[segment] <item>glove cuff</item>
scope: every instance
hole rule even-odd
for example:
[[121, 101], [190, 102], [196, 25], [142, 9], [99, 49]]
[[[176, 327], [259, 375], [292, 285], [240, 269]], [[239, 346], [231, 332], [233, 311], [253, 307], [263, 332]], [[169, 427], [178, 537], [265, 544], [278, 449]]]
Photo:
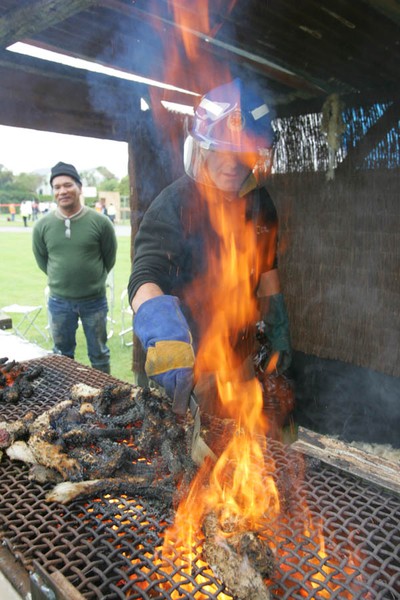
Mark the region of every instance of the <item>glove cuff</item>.
[[285, 351], [289, 351], [291, 346], [290, 341], [289, 325], [288, 316], [285, 304], [283, 293], [278, 293], [269, 297], [269, 304], [268, 311], [264, 314], [263, 319], [265, 326], [265, 333], [271, 344], [273, 350]]

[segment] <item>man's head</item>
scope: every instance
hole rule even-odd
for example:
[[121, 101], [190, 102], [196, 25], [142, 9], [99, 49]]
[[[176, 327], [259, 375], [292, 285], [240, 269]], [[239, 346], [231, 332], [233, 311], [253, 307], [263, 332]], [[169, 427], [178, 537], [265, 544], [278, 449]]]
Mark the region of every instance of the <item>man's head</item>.
[[253, 188], [257, 184], [258, 174], [267, 175], [271, 169], [274, 134], [271, 124], [271, 116], [270, 109], [262, 98], [249, 87], [245, 87], [239, 79], [235, 80], [212, 90], [202, 98], [196, 110], [192, 126], [185, 141], [184, 156], [185, 169], [188, 175], [199, 182], [214, 186], [227, 193], [239, 193], [244, 181], [253, 173]]
[[65, 214], [71, 215], [78, 211], [80, 207], [80, 197], [82, 189], [82, 183], [76, 168], [70, 164], [59, 162], [51, 169], [50, 183], [53, 189], [54, 196], [58, 206]]

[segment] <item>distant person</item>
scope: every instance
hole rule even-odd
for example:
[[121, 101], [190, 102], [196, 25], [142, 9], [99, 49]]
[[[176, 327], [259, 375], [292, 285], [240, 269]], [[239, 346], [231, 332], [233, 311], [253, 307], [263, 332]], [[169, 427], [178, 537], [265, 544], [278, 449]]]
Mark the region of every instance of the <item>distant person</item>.
[[39, 204], [35, 198], [32, 203], [32, 220], [34, 221], [38, 220], [39, 210]]
[[106, 201], [103, 197], [100, 201], [100, 212], [105, 215], [108, 216], [108, 212], [106, 204]]
[[46, 214], [49, 210], [49, 203], [47, 202], [41, 201], [39, 204], [39, 211], [42, 215]]
[[76, 331], [80, 317], [86, 339], [88, 354], [92, 367], [110, 374], [110, 352], [107, 346], [107, 319], [108, 307], [106, 295], [106, 277], [115, 264], [117, 244], [114, 228], [107, 217], [80, 203], [82, 185], [80, 177], [74, 165], [59, 162], [52, 168], [50, 180], [57, 206], [56, 210], [50, 212], [36, 223], [33, 232], [33, 251], [39, 268], [47, 274], [50, 293], [48, 304], [50, 327], [53, 340], [53, 352], [74, 358], [76, 343]]
[[113, 203], [110, 203], [108, 207], [108, 209], [107, 213], [109, 218], [113, 224], [115, 223], [116, 213], [116, 209]]
[[28, 225], [27, 221], [31, 218], [32, 214], [32, 205], [30, 201], [25, 200], [21, 202], [20, 211], [23, 220], [24, 226], [25, 227], [29, 226]]
[[10, 204], [9, 205], [9, 209], [10, 219], [13, 223], [15, 220], [16, 210], [15, 205], [16, 204], [12, 203]]

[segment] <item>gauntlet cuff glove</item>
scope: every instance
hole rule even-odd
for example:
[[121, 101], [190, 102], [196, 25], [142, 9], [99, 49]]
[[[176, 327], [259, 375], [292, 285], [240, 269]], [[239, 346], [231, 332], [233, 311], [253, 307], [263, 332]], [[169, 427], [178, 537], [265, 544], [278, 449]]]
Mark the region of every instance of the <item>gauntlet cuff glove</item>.
[[157, 383], [162, 386], [173, 401], [173, 411], [179, 414], [185, 414], [189, 403], [189, 397], [193, 387], [193, 370], [195, 358], [192, 343], [192, 337], [186, 320], [181, 310], [178, 298], [170, 295], [161, 295], [145, 301], [139, 308], [134, 319], [134, 331], [147, 353], [145, 367], [147, 375]]
[[265, 326], [265, 334], [271, 346], [272, 353], [279, 353], [276, 369], [277, 374], [284, 372], [290, 365], [292, 357], [292, 353], [289, 328], [289, 322], [283, 295], [279, 293], [269, 297], [269, 304], [267, 312], [263, 315], [263, 319]]

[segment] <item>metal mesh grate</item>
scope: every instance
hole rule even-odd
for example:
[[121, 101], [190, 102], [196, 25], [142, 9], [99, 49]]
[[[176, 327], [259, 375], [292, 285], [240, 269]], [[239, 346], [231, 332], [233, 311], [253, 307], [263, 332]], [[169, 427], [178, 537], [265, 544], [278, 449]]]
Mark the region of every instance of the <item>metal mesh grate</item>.
[[[175, 549], [175, 557], [160, 560], [159, 553], [162, 545], [164, 528], [171, 523], [172, 514], [160, 512], [159, 505], [137, 498], [103, 496], [88, 501], [77, 501], [67, 506], [45, 503], [44, 498], [51, 485], [40, 485], [29, 480], [27, 466], [4, 459], [1, 464], [0, 515], [3, 541], [17, 560], [30, 570], [33, 560], [39, 562], [48, 572], [59, 571], [88, 599], [118, 599], [209, 598], [230, 597], [202, 559], [201, 539], [197, 543], [190, 569], [181, 568], [189, 559]], [[275, 552], [277, 566], [272, 579], [267, 582], [272, 598], [299, 599], [337, 598], [394, 600], [400, 597], [400, 502], [397, 497], [315, 460], [304, 461], [300, 455], [276, 442], [269, 442], [269, 450], [277, 469], [275, 475], [282, 499], [282, 512], [278, 522], [263, 522], [264, 533]], [[45, 366], [44, 376], [37, 382], [36, 394], [30, 400], [13, 407], [12, 418], [20, 417], [34, 406], [38, 413], [69, 396], [70, 386], [78, 381], [97, 386], [112, 382], [112, 378], [62, 357], [47, 357], [37, 362]], [[321, 552], [317, 530], [320, 525], [325, 541], [325, 554]]]

